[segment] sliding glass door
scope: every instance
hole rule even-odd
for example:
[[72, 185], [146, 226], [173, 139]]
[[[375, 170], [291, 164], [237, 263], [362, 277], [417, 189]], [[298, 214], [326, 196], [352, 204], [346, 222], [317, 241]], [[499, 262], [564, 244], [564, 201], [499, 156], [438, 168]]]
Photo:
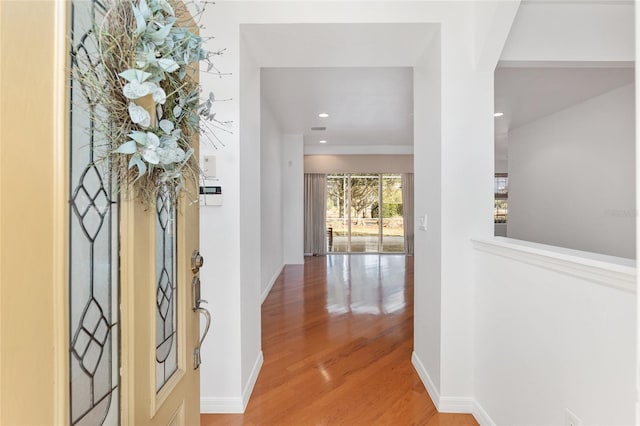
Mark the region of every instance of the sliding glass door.
[[362, 173], [356, 174], [335, 174], [327, 176], [327, 252], [371, 253], [388, 252], [404, 252], [403, 220], [401, 179], [399, 175]]
[[349, 176], [345, 174], [327, 175], [327, 211], [326, 215], [327, 235], [327, 252], [337, 251], [338, 252], [347, 252], [349, 245], [349, 227], [348, 223], [349, 217], [349, 207], [347, 203], [349, 197], [347, 196], [349, 184]]
[[380, 177], [376, 174], [355, 174], [350, 176], [350, 220], [347, 222], [350, 223], [350, 252], [379, 252], [379, 210], [374, 208], [379, 199], [379, 185]]
[[403, 213], [402, 190], [401, 177], [398, 175], [382, 175], [382, 180], [381, 184], [382, 190], [382, 203], [381, 244], [383, 252], [405, 252], [404, 241], [404, 228]]

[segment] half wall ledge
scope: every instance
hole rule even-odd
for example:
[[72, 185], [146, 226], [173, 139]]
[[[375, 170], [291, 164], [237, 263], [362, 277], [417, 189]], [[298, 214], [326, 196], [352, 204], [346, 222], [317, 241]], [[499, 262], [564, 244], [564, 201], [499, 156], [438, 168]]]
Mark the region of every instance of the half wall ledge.
[[601, 285], [621, 290], [630, 293], [636, 293], [637, 284], [636, 279], [636, 260], [623, 258], [559, 247], [504, 237], [493, 237], [491, 238], [472, 238], [471, 242], [475, 250], [514, 260], [583, 279]]

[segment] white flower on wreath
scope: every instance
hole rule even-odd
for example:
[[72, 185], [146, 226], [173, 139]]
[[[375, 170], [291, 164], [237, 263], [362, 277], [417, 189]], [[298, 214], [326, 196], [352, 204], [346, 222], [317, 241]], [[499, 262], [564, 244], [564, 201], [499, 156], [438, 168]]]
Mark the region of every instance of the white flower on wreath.
[[174, 129], [174, 124], [168, 120], [160, 120], [159, 127], [166, 133], [160, 139], [160, 150], [159, 148], [160, 164], [167, 164], [180, 163], [185, 160], [186, 154], [184, 150], [178, 146], [178, 140], [181, 134], [180, 129]]
[[[118, 74], [129, 82], [123, 88], [123, 95], [130, 100], [135, 100], [151, 94], [154, 101], [160, 104], [166, 103], [166, 94], [162, 88], [156, 83], [147, 81], [153, 74], [144, 71], [133, 69], [129, 69]], [[131, 102], [128, 108], [129, 115], [133, 123], [138, 124], [145, 128], [149, 127], [151, 123], [151, 118], [149, 114], [143, 107]]]
[[143, 159], [150, 164], [156, 165], [160, 163], [160, 140], [156, 134], [147, 131], [146, 136], [146, 144], [142, 150], [141, 154]]
[[150, 115], [146, 109], [134, 103], [129, 103], [128, 109], [129, 115], [133, 123], [138, 124], [145, 128], [149, 127], [151, 123], [151, 119]]
[[126, 98], [133, 100], [138, 99], [151, 94], [155, 102], [162, 104], [164, 104], [166, 100], [166, 94], [163, 89], [159, 87], [156, 83], [150, 82], [145, 82], [141, 83], [137, 81], [133, 81], [126, 84], [123, 88], [123, 93]]

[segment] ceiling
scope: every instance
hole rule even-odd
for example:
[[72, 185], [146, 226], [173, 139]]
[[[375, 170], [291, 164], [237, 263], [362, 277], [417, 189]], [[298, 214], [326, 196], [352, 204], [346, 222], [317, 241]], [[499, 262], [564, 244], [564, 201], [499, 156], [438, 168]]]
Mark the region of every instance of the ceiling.
[[519, 127], [567, 108], [571, 106], [630, 83], [634, 82], [634, 68], [629, 64], [613, 67], [601, 65], [592, 64], [583, 67], [557, 66], [497, 67], [495, 74], [495, 111], [505, 113], [502, 117], [495, 118], [495, 152], [496, 160], [507, 160], [508, 132]]
[[[308, 146], [318, 145], [320, 140], [327, 140], [326, 147], [343, 145], [396, 146], [413, 146], [413, 75], [411, 67], [386, 67], [382, 68], [263, 68], [261, 72], [261, 85], [263, 97], [272, 110], [283, 132], [304, 135], [304, 143]], [[310, 130], [315, 126], [325, 126], [325, 131]], [[329, 118], [319, 118], [318, 113], [329, 113]]]
[[[415, 47], [424, 43], [407, 43], [406, 40], [429, 40], [434, 34], [433, 26], [409, 24], [278, 24], [274, 25], [242, 25], [243, 37], [255, 61], [262, 69], [262, 93], [284, 132], [304, 135], [305, 152], [314, 153], [342, 148], [347, 150], [332, 153], [351, 153], [351, 147], [361, 154], [371, 146], [370, 153], [411, 153], [413, 144], [413, 86], [412, 67], [421, 51]], [[500, 64], [495, 73], [495, 110], [505, 114], [495, 119], [496, 159], [507, 159], [507, 135], [509, 131], [583, 101], [634, 81], [633, 64], [608, 64], [526, 63]], [[325, 132], [311, 131], [312, 126], [327, 126]], [[387, 49], [394, 45], [404, 45], [406, 49]], [[318, 117], [321, 111], [331, 115], [325, 119]], [[327, 140], [326, 144], [319, 144], [319, 140]]]
[[503, 133], [586, 100], [630, 83], [634, 81], [634, 67], [498, 67], [495, 73], [495, 105], [496, 111], [504, 112], [504, 116], [496, 121], [496, 133]]
[[[412, 68], [422, 57], [439, 29], [438, 24], [412, 23], [393, 24], [387, 23], [340, 23], [326, 24], [309, 23], [305, 24], [242, 24], [241, 29], [242, 39], [254, 63], [262, 69], [262, 94], [273, 110], [284, 131], [304, 134], [306, 154], [411, 154], [413, 150], [413, 107]], [[319, 145], [320, 135], [310, 130], [311, 126], [327, 126], [327, 131], [322, 135], [328, 143]], [[318, 119], [319, 112], [329, 112], [330, 118]]]
[[413, 66], [423, 54], [430, 41], [438, 31], [440, 25], [419, 23], [403, 23], [399, 24], [381, 23], [339, 23], [329, 24], [308, 23], [304, 24], [241, 24], [242, 38], [256, 65], [260, 67], [281, 67], [285, 68], [304, 67], [308, 68], [325, 67], [396, 67]]

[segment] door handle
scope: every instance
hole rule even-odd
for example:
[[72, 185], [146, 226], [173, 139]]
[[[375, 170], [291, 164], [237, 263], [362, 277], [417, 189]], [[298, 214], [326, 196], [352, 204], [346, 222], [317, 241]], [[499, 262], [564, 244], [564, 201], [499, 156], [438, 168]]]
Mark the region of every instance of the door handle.
[[201, 363], [201, 347], [203, 342], [209, 331], [212, 320], [210, 312], [205, 308], [201, 307], [201, 303], [207, 303], [206, 300], [201, 299], [201, 282], [198, 276], [192, 278], [192, 310], [205, 317], [206, 321], [204, 332], [200, 338], [198, 345], [194, 350], [194, 369], [198, 369]]
[[198, 307], [195, 311], [204, 316], [206, 321], [205, 329], [199, 341], [198, 346], [194, 350], [194, 369], [198, 369], [201, 363], [201, 346], [209, 331], [210, 327], [212, 321], [210, 312], [206, 308]]

